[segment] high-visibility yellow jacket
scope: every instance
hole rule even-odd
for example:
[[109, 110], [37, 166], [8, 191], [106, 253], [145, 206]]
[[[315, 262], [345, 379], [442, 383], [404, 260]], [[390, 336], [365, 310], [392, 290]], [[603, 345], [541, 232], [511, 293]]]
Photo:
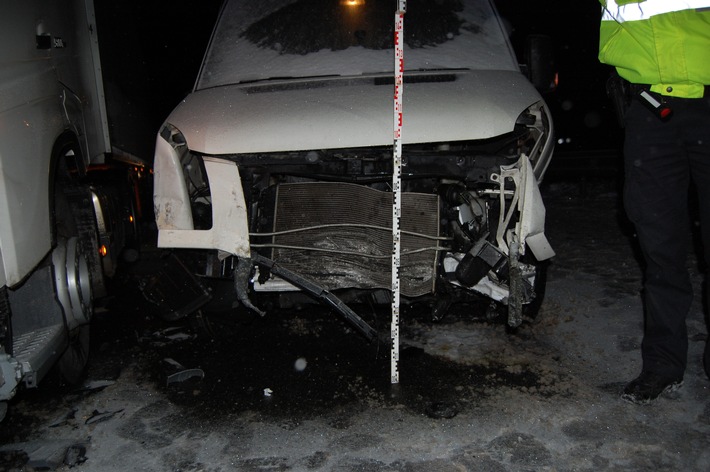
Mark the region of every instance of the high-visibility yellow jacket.
[[651, 91], [670, 96], [689, 98], [702, 98], [704, 93], [704, 86], [710, 85], [710, 0], [600, 0], [602, 7], [602, 16], [600, 28], [599, 61], [616, 67], [620, 76], [633, 83], [651, 85]]

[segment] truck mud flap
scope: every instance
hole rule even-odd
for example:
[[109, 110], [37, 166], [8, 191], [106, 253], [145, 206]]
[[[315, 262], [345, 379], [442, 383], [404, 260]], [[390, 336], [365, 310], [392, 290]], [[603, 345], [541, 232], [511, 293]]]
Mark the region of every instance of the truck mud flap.
[[333, 309], [350, 323], [371, 343], [377, 336], [377, 332], [341, 300], [337, 296], [297, 274], [280, 266], [272, 260], [253, 252], [252, 257], [252, 261], [269, 269], [271, 273], [280, 277], [289, 282], [314, 298]]

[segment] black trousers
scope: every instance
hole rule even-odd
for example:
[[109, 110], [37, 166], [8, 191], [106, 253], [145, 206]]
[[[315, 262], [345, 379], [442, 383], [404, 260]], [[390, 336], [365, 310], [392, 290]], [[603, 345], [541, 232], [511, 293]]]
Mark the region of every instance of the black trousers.
[[[674, 378], [681, 378], [686, 370], [688, 343], [686, 320], [693, 298], [693, 293], [687, 265], [690, 246], [689, 189], [693, 181], [697, 190], [699, 212], [705, 263], [710, 266], [710, 92], [702, 99], [664, 98], [674, 111], [672, 117], [664, 123], [635, 99], [627, 112], [624, 151], [625, 167], [624, 202], [628, 217], [634, 224], [645, 261], [644, 287], [645, 319], [642, 353], [643, 369]], [[706, 280], [706, 296], [710, 283]]]

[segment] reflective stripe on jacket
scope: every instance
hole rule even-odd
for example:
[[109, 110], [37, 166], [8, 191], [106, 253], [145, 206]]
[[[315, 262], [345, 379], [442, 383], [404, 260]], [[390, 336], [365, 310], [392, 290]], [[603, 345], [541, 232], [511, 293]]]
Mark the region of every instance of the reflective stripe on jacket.
[[710, 0], [600, 0], [602, 7], [602, 19], [600, 28], [599, 61], [615, 66], [620, 76], [633, 83], [651, 85], [651, 91], [665, 95], [688, 98], [699, 98], [703, 96], [705, 85], [710, 85]]

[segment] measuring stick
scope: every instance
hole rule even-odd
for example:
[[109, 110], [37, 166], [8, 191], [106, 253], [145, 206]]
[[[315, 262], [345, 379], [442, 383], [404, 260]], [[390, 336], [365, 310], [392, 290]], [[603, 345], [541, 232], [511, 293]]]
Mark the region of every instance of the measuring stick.
[[404, 15], [406, 11], [406, 0], [398, 0], [398, 9], [395, 16], [394, 43], [395, 53], [394, 107], [394, 138], [392, 188], [393, 194], [392, 219], [392, 234], [393, 242], [391, 276], [392, 294], [391, 347], [391, 383], [395, 384], [399, 383], [399, 372], [398, 368], [399, 356], [400, 290], [400, 264], [401, 242], [401, 191], [402, 157], [402, 141], [403, 109], [402, 103], [404, 66], [403, 37]]

